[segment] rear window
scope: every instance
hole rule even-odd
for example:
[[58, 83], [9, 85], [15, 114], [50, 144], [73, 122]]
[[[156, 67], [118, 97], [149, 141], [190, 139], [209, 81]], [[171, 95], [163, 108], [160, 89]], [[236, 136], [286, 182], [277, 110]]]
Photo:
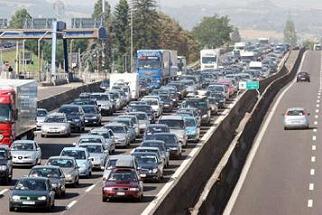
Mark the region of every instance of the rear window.
[[163, 119], [159, 120], [159, 124], [164, 124], [168, 126], [169, 128], [176, 129], [180, 129], [184, 128], [184, 120], [180, 120], [168, 119], [161, 120]]
[[302, 110], [290, 110], [292, 111], [288, 111], [286, 115], [289, 116], [301, 116], [305, 115], [305, 112]]

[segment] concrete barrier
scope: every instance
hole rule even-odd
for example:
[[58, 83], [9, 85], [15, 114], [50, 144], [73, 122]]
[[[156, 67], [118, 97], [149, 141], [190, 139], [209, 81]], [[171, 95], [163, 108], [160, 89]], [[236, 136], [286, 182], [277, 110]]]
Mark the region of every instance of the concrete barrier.
[[254, 107], [250, 117], [247, 121], [243, 130], [237, 141], [237, 143], [228, 160], [221, 172], [219, 180], [213, 184], [212, 188], [208, 194], [206, 199], [204, 199], [198, 211], [199, 214], [222, 214], [241, 173], [242, 169], [252, 145], [267, 112], [276, 95], [277, 95], [280, 90], [293, 80], [300, 65], [304, 50], [301, 50], [290, 72], [284, 65], [281, 72], [268, 87], [265, 91], [261, 99], [257, 102], [255, 107]]
[[[198, 154], [193, 159], [186, 171], [178, 178], [176, 183], [162, 200], [163, 201], [157, 203], [156, 207], [151, 212], [151, 214], [188, 214], [198, 199], [199, 195], [202, 191], [209, 178], [225, 153], [230, 144], [236, 135], [235, 131], [246, 112], [251, 112], [257, 101], [257, 93], [253, 91], [249, 91], [244, 94], [224, 119], [218, 126], [208, 140], [205, 141]], [[260, 91], [263, 92], [272, 81], [286, 74], [287, 72], [284, 66], [281, 71], [260, 83], [261, 87]], [[200, 213], [204, 215], [209, 213]]]
[[44, 99], [37, 102], [38, 108], [44, 108], [50, 111], [54, 110], [58, 108], [62, 105], [68, 103], [72, 101], [76, 98], [83, 92], [94, 92], [101, 91], [99, 87], [100, 86], [100, 82], [94, 82], [94, 83], [83, 85], [73, 89], [64, 92], [55, 96]]

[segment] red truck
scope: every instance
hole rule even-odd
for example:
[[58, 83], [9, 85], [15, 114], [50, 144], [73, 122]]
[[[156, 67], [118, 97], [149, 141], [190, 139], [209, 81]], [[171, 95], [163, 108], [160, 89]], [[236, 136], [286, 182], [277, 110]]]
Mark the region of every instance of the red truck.
[[34, 131], [36, 130], [37, 104], [37, 85], [36, 81], [32, 80], [24, 80], [4, 79], [0, 79], [0, 144], [6, 144], [10, 146], [14, 140], [23, 138], [32, 139], [34, 138]]

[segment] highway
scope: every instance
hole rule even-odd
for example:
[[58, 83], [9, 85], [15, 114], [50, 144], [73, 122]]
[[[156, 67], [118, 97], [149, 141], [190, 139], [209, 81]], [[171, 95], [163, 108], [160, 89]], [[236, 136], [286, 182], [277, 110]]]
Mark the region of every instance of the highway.
[[52, 86], [45, 87], [39, 86], [38, 89], [38, 99], [40, 100], [57, 95], [64, 92], [72, 89], [83, 85], [83, 83], [75, 82], [77, 83], [64, 84], [66, 85]]
[[[87, 213], [98, 214], [110, 214], [141, 214], [146, 207], [151, 202], [174, 173], [183, 161], [197, 144], [195, 143], [189, 143], [188, 147], [184, 149], [183, 158], [180, 160], [170, 160], [170, 167], [164, 170], [164, 179], [162, 183], [144, 183], [144, 198], [142, 202], [120, 201], [115, 201], [104, 203], [101, 200], [102, 171], [95, 171], [90, 179], [80, 179], [80, 185], [76, 188], [67, 187], [66, 196], [61, 199], [57, 198], [55, 203], [56, 207], [52, 212], [46, 213], [41, 211], [36, 214], [89, 214]], [[58, 155], [63, 148], [71, 145], [78, 140], [79, 134], [74, 134], [69, 138], [41, 138], [39, 132], [37, 132], [36, 140], [39, 144], [42, 150], [42, 164], [44, 164], [49, 157]], [[0, 214], [21, 214], [21, 212], [13, 212], [9, 213], [8, 202], [8, 192], [10, 187], [15, 184], [17, 178], [23, 177], [28, 174], [30, 168], [15, 168], [13, 180], [10, 186], [0, 186]], [[127, 149], [117, 149], [115, 154], [129, 153], [135, 147], [139, 146], [141, 139], [136, 139], [138, 140]], [[112, 117], [122, 114], [124, 110], [118, 112], [111, 117], [103, 117], [103, 123], [111, 121]], [[201, 137], [206, 133], [210, 126], [201, 126]], [[214, 115], [212, 118], [212, 123], [219, 117]], [[57, 89], [64, 89], [64, 87], [60, 88], [54, 88], [58, 93]], [[50, 89], [45, 91], [49, 93]], [[92, 128], [86, 128], [87, 131]], [[30, 210], [29, 212], [34, 212], [34, 210]]]
[[[321, 82], [320, 77], [322, 77], [321, 62], [321, 52], [308, 51], [299, 70], [311, 73], [311, 83], [298, 83], [294, 82], [288, 87], [282, 90], [275, 101], [275, 107], [270, 109], [269, 114], [266, 118], [267, 127], [263, 125], [254, 144], [254, 147], [258, 146], [258, 150], [252, 150], [248, 158], [254, 156], [252, 162], [246, 163], [242, 174], [247, 175], [244, 179], [241, 177], [235, 189], [241, 188], [239, 192], [234, 192], [232, 198], [236, 199], [231, 210], [231, 214], [236, 215], [248, 215], [252, 214], [261, 215], [272, 215], [321, 214], [322, 209], [322, 205], [320, 201], [322, 194], [322, 156], [321, 158], [322, 150], [321, 144], [322, 136], [322, 131], [320, 126], [321, 110]], [[287, 107], [303, 107], [311, 114], [310, 119], [311, 128], [306, 130], [284, 130], [282, 119]]]

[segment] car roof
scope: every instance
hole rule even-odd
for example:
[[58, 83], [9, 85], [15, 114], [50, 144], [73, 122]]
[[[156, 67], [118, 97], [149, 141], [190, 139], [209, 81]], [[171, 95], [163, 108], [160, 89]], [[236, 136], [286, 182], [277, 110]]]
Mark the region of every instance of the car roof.
[[83, 151], [87, 151], [87, 149], [79, 147], [64, 147], [62, 151], [69, 151], [76, 150]]
[[36, 141], [32, 140], [16, 140], [12, 143], [36, 143]]
[[291, 107], [293, 108], [288, 108], [287, 111], [300, 110], [304, 111], [304, 108], [300, 107]]
[[130, 112], [127, 114], [143, 114], [147, 115], [147, 113], [145, 112]]
[[141, 143], [162, 143], [160, 144], [164, 143], [165, 145], [165, 142], [161, 140], [145, 140]]
[[183, 120], [183, 117], [182, 116], [174, 115], [170, 115], [166, 116], [160, 116], [162, 117], [158, 120]]
[[24, 176], [26, 177], [22, 177], [18, 179], [18, 181], [21, 180], [35, 180], [44, 181], [48, 181], [50, 180], [46, 177], [36, 177]]
[[123, 127], [127, 127], [125, 124], [116, 122], [111, 122], [105, 125], [106, 126], [114, 126]]
[[73, 157], [67, 156], [52, 156], [48, 158], [48, 160], [53, 159], [64, 159], [77, 160]]
[[159, 127], [169, 127], [165, 124], [151, 124], [147, 126], [147, 128], [152, 127], [152, 128]]
[[83, 139], [88, 138], [94, 138], [99, 139], [97, 138], [102, 139], [104, 138], [98, 135], [85, 134], [83, 135], [82, 135], [78, 138], [80, 139], [85, 138]]
[[38, 169], [45, 168], [49, 168], [60, 169], [60, 167], [51, 165], [38, 165], [31, 168], [34, 169]]
[[141, 150], [147, 149], [160, 151], [158, 150], [161, 150], [157, 147], [150, 147], [142, 146], [138, 146], [140, 147], [137, 147], [133, 150], [139, 149], [143, 149]]
[[48, 116], [48, 117], [53, 116], [61, 116], [65, 117], [65, 113], [60, 113], [54, 112], [56, 113], [50, 113]]

